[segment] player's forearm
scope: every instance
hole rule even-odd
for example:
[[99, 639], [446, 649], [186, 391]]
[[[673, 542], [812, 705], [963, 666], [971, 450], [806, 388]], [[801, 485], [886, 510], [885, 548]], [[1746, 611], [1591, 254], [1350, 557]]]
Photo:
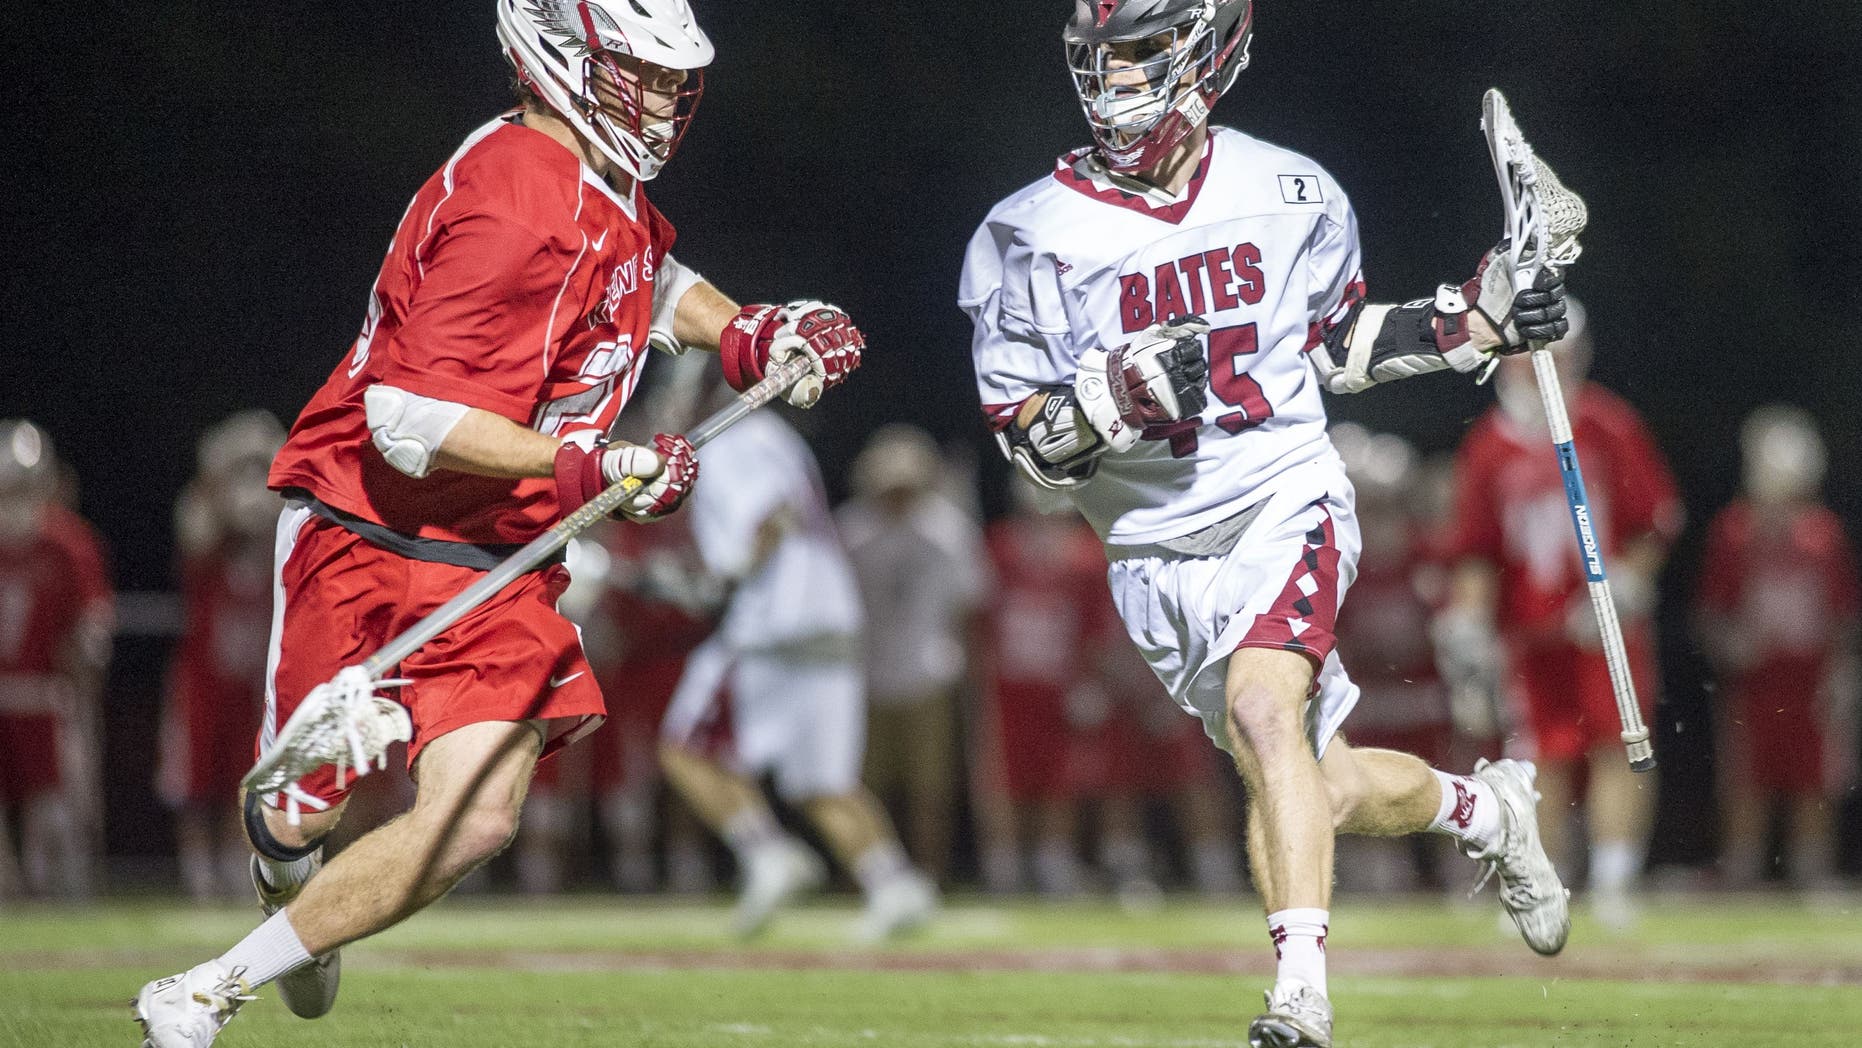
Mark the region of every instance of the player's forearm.
[[722, 330], [739, 314], [739, 305], [708, 282], [700, 281], [687, 290], [674, 307], [673, 335], [682, 345], [714, 352], [718, 351]]
[[514, 479], [549, 477], [553, 475], [555, 457], [560, 441], [482, 409], [470, 408], [452, 428], [436, 451], [433, 464], [437, 468], [490, 477]]

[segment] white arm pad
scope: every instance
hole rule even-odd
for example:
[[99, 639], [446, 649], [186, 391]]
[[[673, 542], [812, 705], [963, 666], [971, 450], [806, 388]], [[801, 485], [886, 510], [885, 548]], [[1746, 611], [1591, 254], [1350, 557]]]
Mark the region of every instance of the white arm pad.
[[653, 314], [650, 323], [650, 344], [656, 349], [676, 355], [685, 349], [672, 335], [677, 305], [687, 292], [704, 280], [701, 275], [678, 262], [672, 255], [665, 254], [654, 274]]
[[368, 387], [364, 394], [366, 422], [373, 442], [391, 466], [414, 479], [424, 478], [431, 470], [434, 456], [446, 437], [469, 409], [466, 405], [422, 396], [393, 386], [377, 383]]

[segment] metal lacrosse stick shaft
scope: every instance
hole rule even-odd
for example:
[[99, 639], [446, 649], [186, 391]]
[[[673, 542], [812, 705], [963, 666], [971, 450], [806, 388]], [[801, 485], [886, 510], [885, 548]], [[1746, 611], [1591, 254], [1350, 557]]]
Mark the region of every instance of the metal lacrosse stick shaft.
[[[1533, 343], [1530, 359], [1560, 470], [1592, 607], [1598, 625], [1621, 727], [1620, 736], [1633, 771], [1648, 772], [1657, 766], [1650, 735], [1642, 717], [1619, 620], [1587, 496], [1560, 379], [1551, 352], [1543, 343]], [[1576, 236], [1583, 229], [1582, 203], [1571, 228], [1550, 229], [1537, 180], [1543, 169], [1516, 126], [1505, 98], [1497, 89], [1489, 89], [1483, 101], [1483, 123], [1507, 212], [1508, 260], [1516, 289], [1531, 287], [1545, 268], [1575, 259], [1577, 253]]]
[[[467, 588], [389, 642], [361, 664], [372, 679], [383, 679], [394, 667], [522, 575], [537, 567], [598, 521], [611, 515], [624, 501], [644, 486], [640, 478], [628, 477], [611, 486], [533, 540]], [[773, 401], [810, 370], [805, 359], [772, 364], [763, 379], [738, 396], [732, 403], [698, 424], [685, 436], [696, 449], [755, 410]]]

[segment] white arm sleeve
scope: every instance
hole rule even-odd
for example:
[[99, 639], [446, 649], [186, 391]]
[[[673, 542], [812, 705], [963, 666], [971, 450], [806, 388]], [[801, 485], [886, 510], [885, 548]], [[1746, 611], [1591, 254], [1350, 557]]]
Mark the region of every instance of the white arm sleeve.
[[655, 336], [664, 336], [664, 341], [673, 345], [679, 345], [672, 335], [677, 305], [687, 292], [704, 280], [700, 274], [680, 263], [669, 253], [663, 256], [654, 276], [653, 312], [649, 328]]
[[364, 393], [366, 422], [373, 442], [391, 466], [414, 479], [424, 478], [430, 472], [434, 455], [447, 436], [469, 409], [466, 405], [422, 396], [393, 386], [379, 383], [369, 386]]

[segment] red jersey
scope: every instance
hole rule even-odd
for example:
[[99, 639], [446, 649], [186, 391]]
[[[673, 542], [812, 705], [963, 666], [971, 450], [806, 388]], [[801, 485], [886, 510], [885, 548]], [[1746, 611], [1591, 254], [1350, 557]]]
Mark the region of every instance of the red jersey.
[[1824, 506], [1807, 506], [1767, 530], [1751, 503], [1739, 499], [1722, 510], [1710, 524], [1697, 603], [1700, 608], [1723, 618], [1731, 630], [1755, 645], [1755, 658], [1734, 683], [1739, 692], [1761, 691], [1809, 699], [1820, 689], [1843, 634], [1860, 610], [1856, 562], [1839, 518]]
[[[1567, 606], [1585, 592], [1586, 583], [1555, 453], [1546, 434], [1525, 430], [1495, 407], [1472, 426], [1457, 456], [1454, 537], [1450, 550], [1455, 559], [1480, 559], [1499, 568], [1498, 624], [1517, 639], [1562, 638]], [[1665, 543], [1677, 536], [1684, 516], [1671, 473], [1651, 434], [1629, 404], [1592, 382], [1581, 386], [1569, 411], [1596, 530], [1607, 563], [1631, 541], [1652, 533]]]
[[1094, 533], [1082, 522], [1068, 524], [1007, 518], [990, 525], [985, 539], [996, 573], [997, 590], [989, 615], [996, 678], [999, 686], [1031, 685], [1064, 689], [1092, 676], [1097, 671], [1097, 654], [1113, 624], [1113, 609], [1107, 585], [1105, 557]]
[[371, 296], [367, 317], [350, 353], [302, 412], [269, 474], [273, 489], [304, 488], [327, 504], [411, 536], [486, 544], [527, 542], [560, 518], [554, 483], [548, 478], [509, 480], [439, 470], [419, 481], [396, 471], [372, 445], [366, 422], [363, 393], [376, 382], [485, 410], [551, 435], [608, 428], [637, 384], [651, 317], [654, 275], [676, 235], [636, 185], [625, 199], [559, 143], [505, 115], [478, 129], [415, 196], [396, 231]]
[[1447, 699], [1436, 669], [1433, 649], [1426, 626], [1433, 612], [1418, 584], [1420, 574], [1431, 566], [1421, 534], [1407, 530], [1401, 542], [1366, 543], [1349, 597], [1340, 608], [1336, 629], [1339, 650], [1354, 681], [1363, 689], [1364, 697], [1351, 716], [1356, 730], [1401, 728], [1448, 721]]
[[61, 506], [47, 505], [42, 512], [38, 534], [27, 544], [0, 547], [0, 711], [41, 712], [33, 683], [19, 679], [67, 674], [72, 669], [73, 645], [88, 641], [79, 634], [87, 628], [99, 631], [99, 642], [112, 613], [112, 594], [101, 540], [86, 522]]

